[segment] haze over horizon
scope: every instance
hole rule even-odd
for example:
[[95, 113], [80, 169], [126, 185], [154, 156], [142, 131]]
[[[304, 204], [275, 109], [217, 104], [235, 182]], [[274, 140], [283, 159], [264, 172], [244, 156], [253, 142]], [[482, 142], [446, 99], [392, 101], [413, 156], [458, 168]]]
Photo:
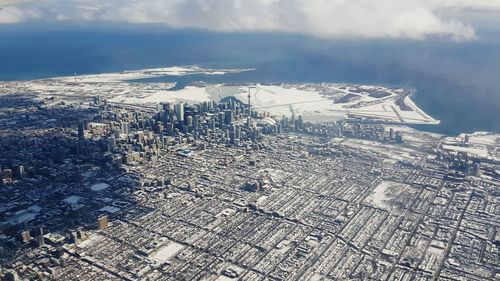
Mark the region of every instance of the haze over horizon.
[[60, 25], [71, 23], [96, 23], [100, 25], [125, 23], [138, 24], [162, 24], [171, 28], [193, 28], [221, 32], [272, 32], [301, 34], [326, 39], [378, 39], [382, 38], [424, 40], [433, 37], [441, 37], [453, 41], [464, 41], [477, 39], [477, 30], [500, 23], [500, 0], [359, 0], [355, 1], [299, 0], [178, 0], [159, 1], [115, 0], [108, 1], [86, 0], [59, 1], [55, 0], [42, 0], [6, 7], [0, 11], [0, 29], [2, 24], [10, 24], [27, 23], [35, 25], [41, 23], [49, 23]]

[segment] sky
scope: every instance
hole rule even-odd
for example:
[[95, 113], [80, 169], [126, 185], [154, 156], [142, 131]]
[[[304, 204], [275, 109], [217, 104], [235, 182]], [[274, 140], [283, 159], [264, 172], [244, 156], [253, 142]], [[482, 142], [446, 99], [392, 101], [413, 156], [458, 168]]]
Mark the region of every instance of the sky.
[[453, 41], [467, 41], [477, 39], [477, 30], [484, 26], [495, 26], [500, 24], [500, 0], [105, 0], [36, 0], [30, 2], [4, 8], [0, 10], [0, 26], [44, 22], [59, 24], [71, 23], [114, 24], [163, 24], [171, 28], [194, 28], [220, 32], [272, 32], [302, 34], [323, 39], [399, 39], [422, 40], [438, 37]]

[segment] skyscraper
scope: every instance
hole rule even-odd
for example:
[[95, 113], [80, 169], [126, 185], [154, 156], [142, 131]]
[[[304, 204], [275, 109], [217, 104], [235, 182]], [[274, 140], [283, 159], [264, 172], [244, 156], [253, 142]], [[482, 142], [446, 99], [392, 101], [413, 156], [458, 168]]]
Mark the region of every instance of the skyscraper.
[[37, 238], [38, 246], [41, 247], [45, 246], [45, 241], [43, 228], [41, 226], [39, 229], [39, 236]]
[[195, 115], [194, 118], [194, 129], [197, 130], [199, 129], [200, 125], [200, 115]]
[[247, 103], [248, 109], [247, 124], [247, 128], [250, 128], [251, 118], [252, 113], [251, 106], [251, 96], [250, 89], [252, 88], [249, 88], [248, 97], [248, 105]]
[[120, 122], [120, 129], [121, 133], [126, 134], [130, 133], [129, 132], [129, 126], [128, 122]]
[[175, 110], [178, 121], [182, 123], [183, 121], [184, 123], [184, 102], [183, 104], [182, 102], [175, 105]]
[[234, 120], [233, 111], [229, 110], [226, 110], [224, 114], [225, 114], [224, 119], [225, 117], [225, 121], [224, 123], [228, 125], [230, 125], [233, 121]]
[[84, 124], [82, 123], [81, 122], [78, 126], [78, 139], [81, 141], [85, 141], [84, 128]]
[[304, 127], [304, 121], [302, 116], [300, 114], [298, 117], [297, 128], [299, 129], [303, 129]]
[[218, 120], [219, 122], [219, 127], [222, 128], [224, 124], [224, 114], [223, 112], [219, 112]]
[[240, 125], [236, 125], [235, 128], [235, 139], [240, 140], [241, 138], [241, 129]]
[[25, 170], [23, 165], [17, 165], [19, 166], [15, 166], [14, 169], [13, 173], [15, 177], [20, 179], [25, 177]]
[[390, 128], [389, 134], [389, 138], [390, 140], [394, 140], [395, 138], [395, 133], [393, 128]]
[[173, 135], [174, 133], [174, 124], [172, 123], [167, 123], [165, 126], [166, 131], [168, 135]]
[[480, 176], [481, 174], [480, 167], [480, 163], [475, 162], [472, 167], [472, 172], [473, 176]]
[[30, 231], [29, 230], [25, 230], [21, 232], [21, 239], [23, 243], [28, 243], [31, 239]]

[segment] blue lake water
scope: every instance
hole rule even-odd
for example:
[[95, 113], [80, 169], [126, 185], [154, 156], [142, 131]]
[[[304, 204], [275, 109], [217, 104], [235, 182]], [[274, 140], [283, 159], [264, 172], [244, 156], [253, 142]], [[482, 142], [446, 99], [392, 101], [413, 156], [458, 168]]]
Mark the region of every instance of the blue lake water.
[[221, 76], [201, 75], [156, 79], [156, 81], [179, 81], [181, 86], [196, 81], [213, 82], [276, 82], [299, 83], [336, 82], [378, 84], [409, 87], [418, 90], [414, 100], [428, 113], [442, 122], [439, 126], [418, 127], [425, 130], [449, 134], [482, 130], [500, 132], [500, 40], [498, 34], [480, 34], [481, 38], [470, 42], [453, 42], [437, 39], [426, 41], [363, 40], [349, 41], [332, 41], [315, 39], [298, 35], [266, 34], [229, 34], [187, 30], [174, 31], [154, 26], [113, 28], [105, 29], [88, 26], [52, 27], [0, 26], [0, 81], [33, 79], [67, 75], [96, 73], [181, 65], [199, 65], [209, 68], [255, 68], [256, 71]]

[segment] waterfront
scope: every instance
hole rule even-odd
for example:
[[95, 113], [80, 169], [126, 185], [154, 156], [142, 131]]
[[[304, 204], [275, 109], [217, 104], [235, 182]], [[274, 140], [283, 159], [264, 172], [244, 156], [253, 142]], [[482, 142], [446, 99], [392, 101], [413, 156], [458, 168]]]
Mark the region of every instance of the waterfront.
[[[376, 84], [414, 88], [418, 91], [413, 100], [433, 117], [442, 121], [440, 125], [419, 127], [424, 130], [447, 134], [456, 134], [462, 132], [487, 131], [499, 132], [500, 98], [498, 94], [498, 82], [495, 76], [500, 68], [499, 58], [493, 55], [499, 51], [496, 42], [481, 40], [470, 42], [420, 42], [416, 41], [402, 42], [396, 41], [382, 42], [324, 41], [295, 35], [210, 33], [198, 31], [170, 31], [161, 29], [107, 30], [91, 30], [78, 28], [40, 32], [27, 30], [12, 34], [7, 26], [0, 33], [0, 80], [22, 80], [92, 73], [99, 73], [147, 68], [197, 64], [209, 68], [255, 68], [257, 71], [221, 76], [196, 76], [174, 77], [180, 86], [201, 80], [212, 83], [252, 82], [269, 83], [283, 82], [290, 83], [318, 83], [322, 82]], [[167, 82], [172, 79], [167, 77], [154, 80]]]

